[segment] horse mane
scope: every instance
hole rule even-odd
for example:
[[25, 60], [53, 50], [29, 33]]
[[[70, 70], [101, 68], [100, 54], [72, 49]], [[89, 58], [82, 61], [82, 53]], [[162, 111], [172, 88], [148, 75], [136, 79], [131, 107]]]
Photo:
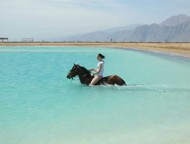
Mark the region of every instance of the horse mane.
[[91, 75], [89, 69], [88, 71], [85, 67], [81, 66], [80, 67], [83, 71], [89, 75]]

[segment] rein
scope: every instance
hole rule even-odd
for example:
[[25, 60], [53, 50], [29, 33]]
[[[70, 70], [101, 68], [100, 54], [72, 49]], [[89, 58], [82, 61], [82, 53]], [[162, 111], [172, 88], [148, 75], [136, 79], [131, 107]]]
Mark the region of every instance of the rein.
[[[83, 74], [85, 75], [81, 76], [81, 78], [83, 78], [89, 74]], [[75, 80], [77, 78], [72, 78], [72, 80]], [[78, 79], [79, 79], [79, 78], [78, 77]]]
[[[85, 74], [80, 77], [83, 78], [87, 76], [89, 74]], [[72, 80], [75, 79], [77, 78], [72, 78]]]
[[79, 69], [79, 70], [83, 72], [84, 74], [80, 77], [83, 78], [89, 74], [85, 73], [85, 71], [83, 71], [83, 68], [82, 70], [80, 66]]
[[83, 78], [89, 74], [83, 74], [85, 75], [81, 76], [81, 78]]

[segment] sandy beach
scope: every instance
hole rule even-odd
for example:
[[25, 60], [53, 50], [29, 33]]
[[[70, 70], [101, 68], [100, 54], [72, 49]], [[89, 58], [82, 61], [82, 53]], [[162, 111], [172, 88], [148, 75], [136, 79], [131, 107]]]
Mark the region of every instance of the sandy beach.
[[190, 57], [190, 43], [97, 43], [89, 43], [81, 42], [77, 43], [59, 42], [34, 42], [30, 43], [26, 42], [6, 42], [2, 43], [1, 41], [0, 46], [77, 46], [100, 47], [104, 47], [123, 48], [131, 48], [131, 49], [147, 51], [160, 52], [175, 55], [186, 57]]

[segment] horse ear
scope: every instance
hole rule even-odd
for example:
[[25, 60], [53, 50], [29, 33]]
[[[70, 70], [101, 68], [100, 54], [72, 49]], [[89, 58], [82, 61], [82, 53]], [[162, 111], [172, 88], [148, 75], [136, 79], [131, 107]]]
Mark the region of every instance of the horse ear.
[[77, 64], [73, 63], [74, 66]]

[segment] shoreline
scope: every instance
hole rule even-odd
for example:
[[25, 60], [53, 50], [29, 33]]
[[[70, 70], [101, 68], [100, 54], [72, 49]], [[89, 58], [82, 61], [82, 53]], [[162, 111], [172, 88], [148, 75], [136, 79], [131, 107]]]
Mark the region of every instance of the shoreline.
[[147, 51], [157, 53], [162, 53], [170, 55], [183, 57], [190, 58], [190, 43], [161, 43], [157, 42], [145, 43], [138, 43], [130, 42], [126, 43], [114, 42], [113, 43], [107, 42], [96, 42], [98, 43], [92, 42], [0, 42], [0, 46], [73, 46], [100, 47], [120, 48], [125, 49], [136, 50], [143, 51]]

